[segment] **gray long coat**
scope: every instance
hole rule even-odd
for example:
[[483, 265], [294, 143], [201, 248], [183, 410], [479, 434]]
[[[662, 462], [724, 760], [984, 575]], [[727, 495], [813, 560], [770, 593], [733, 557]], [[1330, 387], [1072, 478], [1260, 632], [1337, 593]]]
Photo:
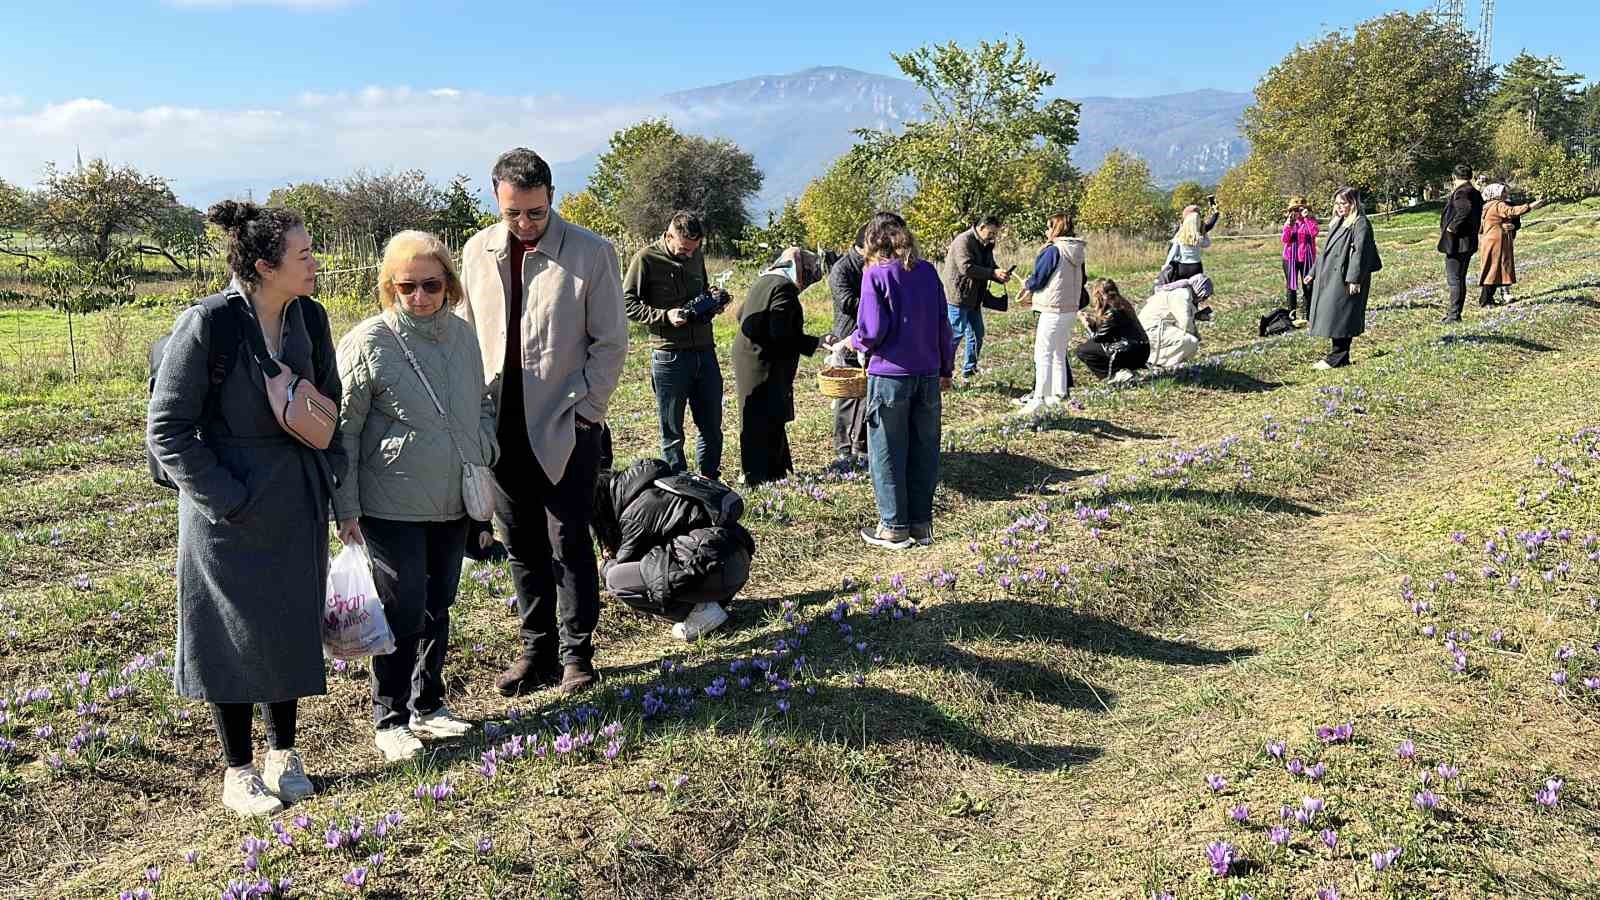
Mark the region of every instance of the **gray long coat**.
[[[1316, 267], [1313, 295], [1310, 301], [1310, 335], [1331, 338], [1355, 337], [1364, 333], [1367, 304], [1371, 288], [1371, 278], [1382, 266], [1369, 221], [1364, 215], [1356, 215], [1353, 220], [1347, 217], [1331, 229]], [[1361, 293], [1353, 295], [1348, 292], [1348, 284], [1361, 284]]]
[[[219, 423], [200, 432], [209, 381], [207, 369], [210, 326], [205, 310], [195, 306], [180, 316], [166, 350], [150, 401], [147, 441], [154, 455], [179, 486], [178, 605], [174, 685], [181, 696], [216, 702], [270, 702], [326, 693], [320, 621], [329, 562], [327, 526], [331, 487], [326, 479], [342, 477], [347, 464], [343, 448], [336, 440], [329, 451], [315, 451], [298, 444], [283, 431], [269, 410], [263, 374], [242, 340], [226, 378], [219, 386]], [[322, 393], [337, 402], [341, 393], [334, 350], [325, 312], [310, 319], [322, 327], [309, 334], [306, 314], [315, 301], [301, 296], [286, 307], [280, 361], [315, 382]], [[238, 330], [260, 329], [251, 312], [246, 312]], [[323, 366], [313, 374], [313, 344]], [[234, 307], [248, 311], [249, 303], [237, 301]]]

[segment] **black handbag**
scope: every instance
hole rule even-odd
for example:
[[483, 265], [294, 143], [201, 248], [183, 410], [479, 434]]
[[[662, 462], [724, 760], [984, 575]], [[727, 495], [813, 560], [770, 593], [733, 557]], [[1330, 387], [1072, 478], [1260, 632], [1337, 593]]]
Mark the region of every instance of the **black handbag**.
[[981, 304], [982, 308], [1002, 313], [1007, 312], [1009, 308], [1009, 301], [1010, 299], [1008, 291], [999, 296], [994, 295], [989, 291], [981, 300]]

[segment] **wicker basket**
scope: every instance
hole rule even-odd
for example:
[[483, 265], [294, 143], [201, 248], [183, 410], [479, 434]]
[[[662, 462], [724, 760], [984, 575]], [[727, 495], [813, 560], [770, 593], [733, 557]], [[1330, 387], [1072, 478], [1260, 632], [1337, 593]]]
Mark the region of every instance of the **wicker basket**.
[[857, 399], [866, 397], [867, 387], [867, 377], [864, 369], [851, 367], [829, 367], [820, 371], [817, 376], [820, 392], [827, 397], [839, 399]]

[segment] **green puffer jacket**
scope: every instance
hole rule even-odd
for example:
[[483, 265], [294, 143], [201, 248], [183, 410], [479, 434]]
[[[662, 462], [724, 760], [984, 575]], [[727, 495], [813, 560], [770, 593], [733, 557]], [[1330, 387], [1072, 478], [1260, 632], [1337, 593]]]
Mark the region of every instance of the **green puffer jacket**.
[[[397, 521], [449, 521], [466, 515], [461, 489], [461, 460], [456, 445], [470, 462], [491, 466], [498, 457], [493, 400], [484, 384], [480, 349], [473, 328], [445, 307], [428, 319], [413, 319], [397, 306], [394, 311], [367, 319], [350, 330], [339, 343], [338, 358], [343, 393], [339, 433], [355, 472], [343, 480], [332, 502], [338, 520], [368, 516]], [[420, 364], [451, 421], [447, 429], [392, 329], [398, 329]]]

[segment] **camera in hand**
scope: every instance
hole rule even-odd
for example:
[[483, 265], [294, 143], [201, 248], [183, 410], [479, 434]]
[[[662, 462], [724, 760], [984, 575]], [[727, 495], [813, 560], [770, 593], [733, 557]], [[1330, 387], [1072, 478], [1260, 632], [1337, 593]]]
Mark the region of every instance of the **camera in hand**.
[[730, 296], [727, 292], [717, 289], [709, 289], [700, 293], [684, 307], [684, 312], [691, 323], [705, 323], [710, 321], [729, 304]]

